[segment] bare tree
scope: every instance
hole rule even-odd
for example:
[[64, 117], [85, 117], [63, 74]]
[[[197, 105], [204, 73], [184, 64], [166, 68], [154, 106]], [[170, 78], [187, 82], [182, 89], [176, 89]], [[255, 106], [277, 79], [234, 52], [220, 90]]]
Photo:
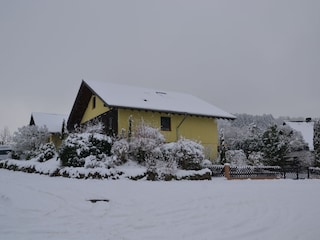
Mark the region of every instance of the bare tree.
[[8, 127], [4, 127], [0, 132], [0, 145], [2, 145], [7, 144], [11, 142], [12, 136]]

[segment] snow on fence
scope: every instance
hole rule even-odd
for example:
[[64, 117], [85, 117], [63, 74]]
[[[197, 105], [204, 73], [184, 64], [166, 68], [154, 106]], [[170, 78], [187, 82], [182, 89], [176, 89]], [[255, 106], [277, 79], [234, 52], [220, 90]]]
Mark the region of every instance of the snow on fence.
[[224, 165], [212, 165], [210, 168], [210, 169], [212, 173], [212, 177], [224, 177]]
[[232, 166], [228, 164], [223, 165], [214, 165], [210, 167], [213, 177], [225, 177], [229, 180], [240, 179], [277, 179], [281, 178], [288, 179], [320, 179], [320, 168], [310, 167], [304, 168], [300, 167], [292, 168], [282, 168], [278, 166]]
[[230, 180], [231, 179], [268, 179], [281, 178], [282, 174], [281, 168], [276, 166], [231, 166], [228, 164], [224, 164], [226, 165], [214, 165], [209, 168], [212, 172], [212, 176], [215, 177], [225, 177]]
[[[225, 165], [225, 174], [228, 179], [274, 179], [281, 178], [282, 174], [281, 173], [281, 168], [277, 166], [231, 166]], [[229, 174], [227, 174], [227, 171], [229, 171]]]

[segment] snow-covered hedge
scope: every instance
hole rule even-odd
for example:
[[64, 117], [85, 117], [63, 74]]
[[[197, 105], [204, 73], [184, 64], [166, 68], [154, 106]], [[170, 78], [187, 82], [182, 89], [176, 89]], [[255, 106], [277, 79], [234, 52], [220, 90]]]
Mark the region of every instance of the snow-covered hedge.
[[[211, 170], [198, 172], [205, 168], [201, 165], [204, 160], [204, 149], [202, 145], [189, 139], [182, 138], [177, 142], [165, 143], [165, 138], [158, 129], [153, 128], [142, 122], [128, 138], [113, 139], [101, 133], [101, 125], [94, 126], [93, 123], [81, 128], [77, 128], [76, 132], [70, 134], [62, 143], [57, 153], [53, 144], [37, 142], [32, 145], [38, 147], [28, 147], [34, 151], [29, 165], [23, 161], [19, 163], [12, 161], [2, 163], [2, 167], [14, 170], [18, 170], [30, 172], [40, 172], [36, 169], [37, 163], [43, 164], [52, 159], [60, 159], [61, 165], [49, 175], [82, 178], [108, 178], [117, 179], [120, 174], [124, 171], [118, 171], [119, 167], [126, 165], [129, 162], [134, 162], [141, 167], [145, 169], [144, 173], [137, 176], [132, 176], [132, 179], [136, 179], [145, 178], [151, 180], [193, 179], [211, 179]], [[178, 171], [186, 171], [184, 176], [180, 176]], [[193, 171], [191, 175], [187, 174], [189, 170]]]

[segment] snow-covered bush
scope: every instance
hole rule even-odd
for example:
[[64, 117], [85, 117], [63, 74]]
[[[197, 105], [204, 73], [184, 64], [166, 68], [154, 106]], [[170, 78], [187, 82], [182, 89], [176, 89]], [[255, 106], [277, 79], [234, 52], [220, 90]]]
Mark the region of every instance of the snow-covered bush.
[[157, 166], [159, 162], [163, 162], [163, 155], [161, 150], [160, 147], [156, 147], [147, 155], [145, 160], [145, 164], [148, 170], [149, 171], [153, 172], [157, 172]]
[[91, 155], [85, 157], [84, 162], [84, 168], [110, 168], [114, 166], [115, 166], [115, 162], [112, 156], [108, 156], [104, 154], [100, 154], [99, 156]]
[[51, 142], [41, 145], [38, 151], [37, 161], [38, 160], [40, 162], [44, 162], [48, 160], [53, 158], [55, 156], [56, 152], [54, 144]]
[[36, 156], [37, 155], [37, 151], [41, 145], [47, 142], [49, 137], [48, 129], [44, 126], [45, 127], [39, 127], [35, 125], [31, 125], [33, 126], [24, 126], [18, 129], [18, 131], [14, 133], [13, 140], [14, 143], [12, 155], [13, 158], [22, 159], [20, 158], [30, 159]]
[[111, 150], [112, 142], [111, 138], [105, 135], [97, 133], [73, 133], [68, 136], [63, 142], [59, 150], [59, 156], [61, 160], [62, 166], [84, 167], [86, 161], [86, 157], [91, 156], [89, 155], [95, 156], [97, 160], [103, 160], [106, 156], [110, 156]]
[[88, 138], [87, 134], [77, 134], [73, 133], [68, 136], [62, 143], [59, 149], [59, 158], [60, 156], [62, 166], [64, 166], [83, 167], [85, 162], [85, 157], [89, 156], [89, 150], [87, 146], [88, 142]]
[[95, 120], [90, 121], [83, 125], [77, 126], [75, 128], [75, 132], [78, 133], [93, 133], [91, 134], [98, 133], [103, 134], [104, 132], [104, 124], [100, 121], [95, 119]]
[[173, 152], [177, 163], [179, 168], [186, 170], [197, 170], [201, 169], [201, 163], [204, 159], [204, 148], [201, 144], [191, 140], [183, 138], [180, 138], [174, 145], [172, 152]]
[[264, 160], [263, 155], [263, 153], [261, 152], [252, 152], [248, 157], [248, 165], [255, 166], [259, 166], [263, 165]]
[[149, 126], [143, 122], [139, 125], [138, 125], [133, 137], [131, 139], [129, 143], [129, 149], [130, 154], [134, 160], [135, 159], [138, 163], [144, 163], [148, 155], [150, 155], [153, 150], [157, 147], [164, 143], [165, 139], [158, 129]]
[[228, 150], [226, 153], [226, 158], [227, 162], [231, 164], [232, 165], [239, 166], [243, 166], [247, 165], [247, 159], [245, 154], [243, 150]]
[[167, 154], [169, 153], [165, 150], [168, 150], [167, 146], [173, 144], [164, 144], [159, 147], [157, 147], [147, 156], [146, 160], [146, 164], [148, 171], [150, 177], [150, 172], [153, 177], [152, 181], [153, 180], [170, 180], [176, 174], [177, 170], [177, 163], [173, 154]]
[[125, 163], [128, 159], [129, 148], [129, 144], [127, 140], [125, 139], [121, 139], [116, 141], [115, 141], [111, 149], [111, 153], [116, 157], [120, 164], [121, 163]]
[[204, 159], [201, 163], [201, 167], [204, 168], [209, 168], [209, 169], [213, 167], [214, 163], [211, 161], [207, 159]]

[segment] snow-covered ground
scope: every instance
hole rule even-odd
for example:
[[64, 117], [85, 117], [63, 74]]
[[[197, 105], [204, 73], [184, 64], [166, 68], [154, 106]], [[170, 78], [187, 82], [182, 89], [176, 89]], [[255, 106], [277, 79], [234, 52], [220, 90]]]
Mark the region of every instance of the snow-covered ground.
[[[93, 239], [97, 240], [142, 239], [184, 239], [234, 239], [241, 240], [272, 239], [291, 240], [296, 239], [307, 240], [318, 240], [320, 236], [319, 220], [320, 212], [320, 180], [254, 180], [228, 181], [222, 178], [215, 178], [211, 181], [182, 181], [160, 182], [121, 180], [82, 180], [23, 173], [0, 169], [0, 239], [8, 240], [29, 239], [35, 240], [66, 239], [70, 240]], [[100, 199], [109, 200], [92, 203], [89, 199]]]

